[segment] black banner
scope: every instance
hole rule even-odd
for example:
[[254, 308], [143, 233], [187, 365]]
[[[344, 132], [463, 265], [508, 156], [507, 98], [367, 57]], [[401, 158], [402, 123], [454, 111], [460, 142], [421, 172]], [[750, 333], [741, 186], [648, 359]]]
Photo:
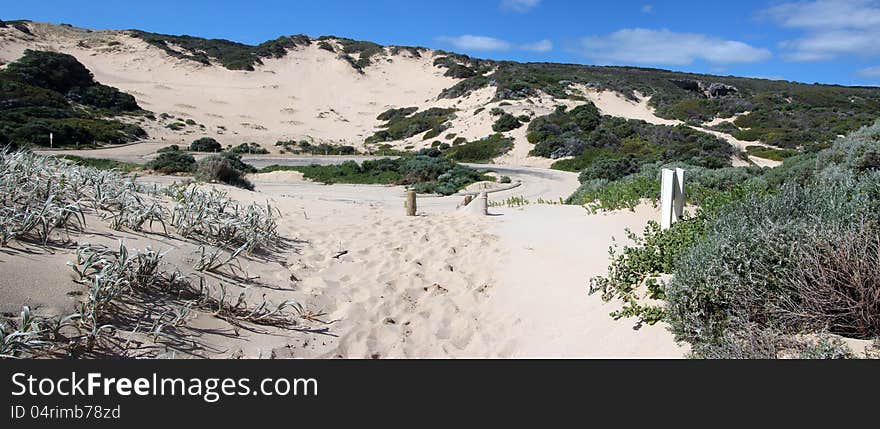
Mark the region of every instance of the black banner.
[[[857, 386], [880, 386], [880, 365], [873, 362], [782, 362], [485, 360], [392, 360], [156, 361], [4, 361], [2, 374], [7, 427], [67, 427], [136, 424], [179, 426], [185, 424], [245, 427], [276, 422], [299, 426], [309, 423], [334, 426], [335, 419], [355, 417], [366, 423], [408, 415], [423, 416], [419, 422], [455, 421], [460, 416], [467, 427], [472, 421], [463, 417], [473, 412], [494, 421], [517, 420], [520, 416], [592, 413], [625, 420], [669, 418], [668, 413], [733, 413], [729, 418], [740, 419], [755, 413], [787, 412], [789, 405], [801, 410], [830, 412], [836, 401], [850, 410], [873, 409], [873, 395], [852, 394]], [[839, 418], [859, 417], [850, 413]]]

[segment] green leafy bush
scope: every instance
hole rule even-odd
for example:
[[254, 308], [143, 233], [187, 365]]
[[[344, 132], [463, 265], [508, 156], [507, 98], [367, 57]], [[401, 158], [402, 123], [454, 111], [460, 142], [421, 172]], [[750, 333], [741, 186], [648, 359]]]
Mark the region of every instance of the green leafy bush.
[[203, 137], [193, 141], [190, 145], [190, 151], [199, 152], [219, 152], [223, 149], [221, 145], [216, 139], [209, 137]]
[[251, 143], [243, 143], [233, 147], [229, 151], [236, 154], [268, 154], [270, 152], [252, 141]]
[[150, 169], [163, 174], [186, 173], [191, 172], [195, 169], [196, 161], [192, 155], [182, 152], [169, 150], [160, 153], [152, 160], [146, 164], [146, 168]]
[[513, 130], [518, 128], [523, 125], [518, 118], [508, 113], [504, 113], [495, 121], [492, 127], [493, 131], [498, 132], [505, 132]]
[[494, 135], [476, 141], [459, 144], [452, 147], [444, 151], [444, 157], [457, 162], [486, 163], [491, 162], [491, 160], [508, 152], [513, 148], [513, 143], [512, 139], [505, 137], [501, 134], [492, 134]]

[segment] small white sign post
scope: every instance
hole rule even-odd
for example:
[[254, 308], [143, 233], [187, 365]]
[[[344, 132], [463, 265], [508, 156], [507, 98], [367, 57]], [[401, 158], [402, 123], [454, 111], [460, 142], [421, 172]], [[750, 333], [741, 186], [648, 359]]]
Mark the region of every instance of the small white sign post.
[[49, 136], [50, 144], [50, 148], [53, 148], [54, 146], [54, 141], [53, 143], [54, 137], [53, 133], [50, 132]]
[[661, 186], [661, 229], [664, 230], [670, 228], [672, 224], [682, 218], [685, 201], [684, 169], [678, 168], [674, 170], [668, 169], [662, 169]]

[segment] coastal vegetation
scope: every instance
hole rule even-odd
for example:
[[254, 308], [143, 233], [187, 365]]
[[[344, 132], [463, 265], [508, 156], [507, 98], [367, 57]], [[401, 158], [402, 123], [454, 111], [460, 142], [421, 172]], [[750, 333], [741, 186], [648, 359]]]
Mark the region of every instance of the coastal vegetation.
[[365, 143], [380, 143], [405, 139], [428, 131], [432, 137], [437, 137], [448, 128], [447, 122], [453, 118], [455, 109], [439, 108], [432, 108], [418, 112], [412, 108], [404, 108], [400, 109], [390, 109], [379, 115], [376, 119], [386, 121], [382, 128], [366, 139]]
[[492, 85], [495, 89], [495, 100], [515, 100], [535, 96], [541, 91], [559, 99], [584, 100], [574, 85], [600, 91], [606, 90], [615, 91], [633, 100], [641, 96], [650, 98], [649, 103], [660, 117], [681, 120], [691, 124], [699, 124], [717, 117], [729, 117], [740, 114], [733, 122], [737, 127], [750, 129], [734, 136], [748, 140], [758, 140], [771, 145], [787, 148], [803, 147], [815, 151], [827, 146], [836, 137], [872, 123], [880, 106], [880, 91], [875, 88], [812, 84], [774, 80], [695, 74], [649, 68], [513, 62], [480, 60], [479, 65], [493, 71], [488, 74], [476, 74], [441, 92], [440, 98], [456, 98], [468, 95], [472, 91]]
[[147, 114], [138, 105], [133, 97], [114, 88], [96, 82], [89, 71], [71, 55], [54, 52], [26, 50], [21, 58], [7, 65], [0, 73], [0, 145], [23, 146], [29, 145], [62, 147], [67, 146], [89, 147], [103, 143], [121, 143], [133, 141], [146, 136], [146, 132], [138, 125], [122, 120], [126, 116]]
[[137, 30], [128, 30], [131, 36], [139, 38], [163, 51], [173, 57], [208, 65], [215, 61], [227, 69], [253, 71], [255, 66], [261, 65], [263, 59], [283, 57], [289, 49], [293, 49], [299, 46], [309, 46], [312, 42], [308, 36], [301, 35], [283, 36], [254, 46], [222, 39], [208, 39], [184, 35], [176, 36], [153, 33]]
[[410, 155], [393, 159], [389, 158], [374, 160], [366, 160], [359, 164], [354, 161], [347, 161], [338, 165], [323, 166], [319, 165], [303, 166], [271, 166], [264, 168], [259, 172], [285, 171], [301, 171], [306, 179], [324, 183], [404, 185], [410, 187], [420, 193], [431, 193], [445, 195], [450, 195], [472, 183], [491, 179], [476, 170], [460, 165], [439, 156], [417, 155]]
[[[824, 353], [817, 353], [817, 342], [808, 338], [818, 336], [825, 345], [834, 338], [870, 339], [880, 337], [880, 301], [876, 292], [880, 281], [880, 231], [876, 228], [880, 219], [880, 121], [837, 140], [827, 150], [790, 157], [777, 169], [755, 169], [687, 170], [689, 201], [699, 205], [697, 212], [662, 232], [654, 222], [640, 236], [632, 234], [635, 244], [611, 252], [614, 259], [607, 276], [591, 279], [592, 292], [601, 292], [604, 298], [623, 300], [624, 308], [614, 317], [637, 317], [643, 323], [668, 322], [677, 339], [691, 344], [693, 356], [704, 358], [774, 358], [782, 356], [821, 357], [851, 355], [839, 344]], [[633, 174], [617, 181], [597, 185], [571, 198], [581, 203], [590, 199], [607, 208], [621, 205], [608, 195], [615, 185], [638, 195], [636, 181], [652, 182], [650, 188], [659, 189], [656, 171]], [[669, 281], [657, 281], [660, 274], [670, 275]], [[639, 297], [651, 298], [656, 304], [645, 304]]]
[[605, 169], [618, 170], [610, 173], [618, 178], [621, 173], [637, 172], [643, 165], [663, 161], [670, 162], [679, 161], [700, 167], [719, 168], [730, 165], [730, 158], [734, 150], [726, 141], [683, 125], [679, 126], [655, 125], [640, 121], [602, 115], [593, 103], [588, 102], [571, 110], [559, 105], [556, 110], [548, 115], [537, 117], [529, 123], [527, 138], [534, 146], [530, 155], [552, 158], [575, 157], [554, 163], [553, 168], [570, 171]]

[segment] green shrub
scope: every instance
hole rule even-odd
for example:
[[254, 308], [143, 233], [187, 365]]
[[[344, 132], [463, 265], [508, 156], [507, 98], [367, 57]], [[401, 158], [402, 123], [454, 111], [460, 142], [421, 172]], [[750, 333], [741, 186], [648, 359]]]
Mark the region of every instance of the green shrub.
[[[853, 356], [846, 348], [826, 339], [825, 334], [867, 339], [880, 336], [880, 298], [876, 292], [880, 279], [880, 172], [858, 167], [880, 147], [880, 122], [835, 141], [834, 145], [816, 154], [803, 154], [788, 158], [776, 169], [730, 168], [717, 170], [689, 168], [686, 174], [689, 200], [696, 199], [700, 205], [696, 217], [675, 224], [668, 231], [646, 230], [643, 237], [632, 237], [636, 244], [615, 255], [608, 277], [592, 279], [593, 289], [625, 303], [615, 317], [639, 317], [643, 323], [665, 318], [678, 340], [690, 343], [693, 356], [705, 358], [774, 358], [782, 356], [809, 358], [836, 358]], [[668, 285], [649, 284], [649, 293], [667, 302], [664, 308], [640, 305], [631, 298], [634, 288], [660, 272], [674, 275]], [[609, 184], [605, 188], [657, 173], [648, 170]], [[803, 334], [820, 334], [820, 341], [805, 340]]]
[[753, 145], [746, 146], [746, 151], [749, 155], [761, 158], [778, 161], [782, 161], [786, 158], [796, 155], [798, 151], [787, 149], [779, 149]]
[[249, 167], [242, 163], [239, 157], [234, 154], [226, 153], [222, 155], [215, 155], [209, 156], [199, 161], [195, 169], [195, 178], [201, 181], [222, 183], [249, 190], [254, 190], [253, 184], [244, 177], [245, 170]]
[[508, 184], [512, 182], [511, 178], [508, 176], [501, 176], [499, 180], [499, 183], [506, 184]]
[[223, 149], [221, 145], [216, 139], [209, 137], [203, 137], [193, 141], [190, 145], [190, 151], [199, 152], [219, 152]]
[[404, 118], [418, 111], [418, 107], [410, 107], [406, 108], [392, 108], [385, 111], [377, 116], [377, 120], [384, 121], [388, 122]]
[[336, 52], [334, 47], [328, 42], [325, 40], [323, 40], [318, 43], [318, 48], [324, 50], [334, 53]]
[[504, 113], [496, 120], [492, 127], [493, 131], [498, 132], [505, 132], [513, 130], [519, 128], [522, 124], [519, 119], [512, 115], [508, 113]]
[[424, 134], [422, 140], [427, 140], [438, 137], [441, 131], [435, 128], [430, 130]]
[[591, 180], [598, 179], [613, 181], [638, 172], [641, 166], [633, 155], [621, 158], [603, 158], [594, 162], [580, 173], [579, 178], [581, 183]]
[[450, 148], [444, 152], [444, 156], [449, 159], [458, 162], [485, 163], [491, 162], [491, 160], [508, 152], [513, 148], [513, 143], [512, 139], [505, 137], [501, 134], [494, 134], [494, 135], [475, 141], [457, 145]]
[[229, 151], [236, 154], [269, 154], [269, 151], [263, 148], [257, 144], [253, 142], [249, 143], [243, 143], [233, 147]]
[[475, 170], [459, 165], [438, 156], [420, 155], [411, 155], [393, 159], [381, 159], [364, 161], [360, 164], [353, 161], [347, 161], [339, 165], [294, 167], [271, 166], [263, 169], [263, 172], [283, 170], [301, 171], [307, 179], [329, 184], [334, 183], [405, 185], [410, 186], [420, 193], [435, 193], [445, 195], [450, 195], [473, 183], [487, 178]]
[[366, 139], [365, 143], [380, 143], [405, 139], [431, 130], [432, 138], [437, 136], [448, 128], [445, 123], [453, 117], [455, 109], [433, 108], [412, 114], [407, 115], [411, 108], [405, 109], [390, 109], [379, 116], [388, 118], [383, 130], [378, 131]]
[[192, 172], [195, 167], [196, 162], [193, 156], [179, 151], [165, 151], [158, 154], [158, 156], [146, 164], [146, 168], [150, 169], [163, 174], [172, 174], [177, 173]]
[[667, 291], [669, 321], [677, 339], [691, 343], [696, 355], [706, 354], [729, 341], [729, 331], [762, 331], [789, 334], [827, 329], [832, 333], [861, 338], [872, 338], [880, 335], [880, 323], [864, 316], [880, 311], [880, 299], [864, 294], [880, 281], [880, 249], [876, 225], [879, 205], [875, 195], [880, 187], [880, 176], [856, 181], [849, 179], [810, 187], [786, 186], [776, 195], [746, 198], [723, 209], [723, 213], [710, 226], [706, 237], [682, 255]]

